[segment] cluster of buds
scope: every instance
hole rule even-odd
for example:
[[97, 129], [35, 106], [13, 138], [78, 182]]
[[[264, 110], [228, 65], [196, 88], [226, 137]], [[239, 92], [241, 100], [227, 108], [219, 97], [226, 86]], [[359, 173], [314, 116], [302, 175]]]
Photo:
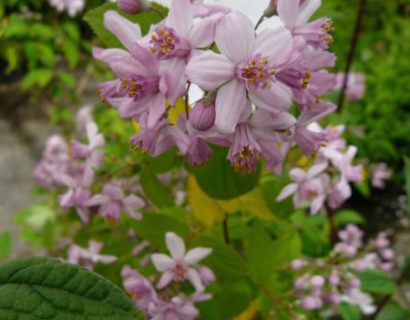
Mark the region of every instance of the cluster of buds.
[[[151, 259], [157, 271], [161, 273], [159, 280], [155, 286], [155, 276], [147, 277], [128, 266], [124, 266], [121, 273], [124, 287], [136, 305], [144, 314], [152, 319], [179, 319], [194, 320], [199, 316], [199, 312], [195, 305], [196, 302], [204, 301], [210, 299], [211, 295], [204, 292], [205, 288], [215, 280], [214, 274], [208, 267], [198, 265], [199, 261], [211, 254], [212, 250], [207, 248], [197, 247], [186, 252], [185, 245], [182, 239], [174, 233], [168, 232], [165, 237], [167, 247], [171, 256], [159, 253], [151, 254]], [[181, 291], [181, 284], [186, 282], [190, 282], [195, 290], [188, 295]], [[148, 246], [144, 245], [143, 250]]]
[[385, 233], [379, 234], [375, 240], [369, 242], [368, 246], [364, 247], [362, 240], [363, 233], [356, 225], [347, 225], [345, 229], [338, 231], [339, 241], [331, 252], [328, 261], [321, 259], [308, 260], [303, 258], [295, 260], [291, 263], [291, 269], [301, 274], [296, 279], [294, 283], [294, 288], [299, 298], [299, 303], [302, 308], [306, 310], [322, 310], [326, 316], [331, 316], [337, 314], [337, 305], [343, 302], [358, 306], [364, 314], [370, 314], [374, 313], [376, 309], [371, 296], [361, 291], [361, 283], [357, 273], [369, 269], [375, 269], [384, 272], [391, 271], [393, 265], [394, 253], [390, 246], [390, 242]]
[[333, 210], [341, 206], [351, 195], [352, 191], [349, 182], [362, 182], [365, 178], [365, 168], [361, 165], [352, 166], [352, 162], [358, 149], [353, 146], [346, 147], [346, 142], [341, 136], [344, 130], [344, 126], [329, 126], [323, 130], [318, 124], [312, 123], [310, 128], [319, 134], [323, 134], [327, 142], [320, 147], [317, 152], [314, 163], [307, 172], [301, 168], [294, 168], [289, 171], [289, 175], [293, 182], [285, 187], [278, 196], [276, 200], [280, 201], [294, 194], [293, 200], [295, 208], [299, 208], [304, 202], [310, 202], [310, 210], [312, 214], [317, 213], [324, 207], [325, 203]]
[[[318, 7], [319, 2], [311, 0], [289, 2], [285, 0], [274, 1], [277, 13], [284, 25], [256, 31], [253, 23], [241, 13], [222, 6], [207, 5], [195, 0], [172, 0], [168, 16], [151, 28], [148, 34], [143, 36], [138, 26], [112, 10], [104, 14], [104, 24], [121, 42], [126, 50], [117, 48], [106, 49], [94, 48], [93, 53], [95, 58], [108, 65], [116, 75], [116, 79], [100, 84], [99, 92], [103, 101], [116, 108], [121, 118], [135, 120], [139, 125], [140, 131], [131, 138], [131, 144], [148, 152], [155, 157], [176, 146], [192, 165], [203, 165], [213, 156], [209, 143], [229, 148], [228, 159], [238, 172], [249, 173], [256, 170], [257, 162], [263, 160], [266, 169], [280, 175], [283, 163], [291, 146], [298, 144], [305, 154], [312, 154], [324, 141], [325, 135], [307, 128], [310, 124], [334, 111], [336, 107], [329, 102], [323, 101], [320, 97], [334, 88], [336, 77], [325, 70], [335, 65], [335, 56], [327, 51], [332, 32], [331, 21], [325, 18], [307, 22]], [[145, 1], [119, 1], [120, 8], [129, 13], [150, 10]], [[175, 107], [178, 100], [187, 106], [179, 115], [176, 124], [168, 117], [169, 111]], [[203, 98], [193, 102], [190, 88], [194, 86], [204, 91]], [[298, 108], [294, 115], [289, 111], [294, 100]], [[214, 52], [216, 46], [220, 54]]]

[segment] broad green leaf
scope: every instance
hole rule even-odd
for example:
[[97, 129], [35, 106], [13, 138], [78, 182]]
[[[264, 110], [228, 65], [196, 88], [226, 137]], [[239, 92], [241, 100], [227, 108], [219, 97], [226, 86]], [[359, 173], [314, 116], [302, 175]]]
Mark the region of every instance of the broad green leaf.
[[366, 180], [361, 183], [355, 183], [354, 185], [357, 190], [366, 198], [369, 198], [370, 196], [370, 188], [368, 182]]
[[173, 198], [170, 191], [163, 185], [151, 168], [147, 167], [141, 170], [140, 175], [140, 182], [145, 194], [154, 205], [160, 208], [165, 207], [169, 207], [173, 205]]
[[280, 267], [284, 265], [289, 263], [300, 256], [302, 253], [302, 245], [300, 236], [297, 232], [293, 232], [286, 235], [273, 241], [272, 245], [272, 249], [275, 253], [273, 261], [274, 261], [274, 267]]
[[241, 280], [224, 286], [223, 290], [219, 293], [217, 297], [220, 309], [222, 315], [222, 319], [232, 319], [232, 317], [239, 315], [247, 309], [247, 307], [251, 302], [253, 298], [253, 291], [251, 286], [247, 281]]
[[189, 235], [189, 229], [186, 224], [168, 215], [151, 213], [145, 213], [141, 221], [132, 221], [132, 227], [136, 234], [142, 238], [153, 244], [159, 245], [163, 244], [165, 237], [165, 233], [169, 231], [174, 232], [184, 239], [188, 239]]
[[77, 66], [80, 56], [80, 50], [77, 43], [70, 39], [65, 39], [63, 43], [63, 47], [62, 47], [64, 55], [71, 68], [75, 68]]
[[343, 320], [358, 320], [362, 319], [360, 310], [355, 306], [350, 304], [344, 303], [342, 303], [338, 305], [338, 310]]
[[203, 260], [214, 272], [218, 281], [222, 281], [226, 279], [233, 279], [246, 277], [247, 271], [246, 263], [242, 257], [233, 249], [221, 241], [207, 237], [203, 236], [198, 238], [193, 241], [192, 247], [200, 246], [205, 247], [212, 248], [212, 252], [207, 258]]
[[202, 167], [196, 167], [188, 166], [187, 168], [190, 173], [194, 175], [201, 189], [209, 196], [216, 199], [225, 200], [229, 200], [238, 197], [251, 191], [257, 185], [261, 169], [260, 163], [257, 167], [257, 172], [255, 173], [245, 174], [237, 173], [228, 160], [226, 159], [228, 150], [227, 148], [213, 146], [212, 148], [213, 152], [210, 161]]
[[[138, 23], [140, 27], [143, 34], [147, 33], [151, 24], [155, 24], [161, 20], [158, 14], [151, 12], [145, 12], [135, 15], [129, 15], [122, 12], [118, 9], [117, 3], [108, 3], [101, 6], [91, 10], [84, 16], [84, 19], [90, 26], [99, 39], [108, 47], [122, 47], [122, 45], [116, 37], [109, 31], [104, 27], [103, 20], [104, 13], [109, 10], [114, 10], [129, 20], [135, 23]], [[157, 4], [154, 4], [156, 8], [160, 10], [165, 16], [167, 13], [167, 9], [164, 7]]]
[[144, 320], [145, 318], [135, 307], [122, 290], [100, 276], [76, 265], [63, 263], [53, 258], [26, 258], [0, 266], [0, 319], [23, 319], [27, 320], [48, 319], [59, 319], [82, 320], [90, 319], [131, 320]]
[[360, 224], [364, 222], [364, 218], [357, 212], [353, 210], [345, 209], [346, 210], [341, 210], [336, 213], [334, 219], [337, 226], [342, 226], [351, 223], [356, 224]]
[[10, 231], [5, 231], [1, 233], [0, 234], [0, 259], [5, 260], [3, 259], [7, 259], [10, 256], [12, 247], [12, 235]]
[[376, 319], [377, 320], [406, 320], [410, 319], [410, 311], [409, 309], [405, 309], [398, 304], [397, 302], [392, 301], [386, 305], [378, 315]]
[[246, 310], [242, 312], [239, 316], [233, 318], [233, 320], [245, 320], [254, 319], [257, 314], [256, 302], [254, 299], [248, 306]]
[[361, 289], [366, 292], [385, 294], [391, 294], [397, 291], [397, 286], [392, 278], [388, 275], [379, 271], [368, 269], [363, 272], [359, 274], [359, 276], [361, 283]]

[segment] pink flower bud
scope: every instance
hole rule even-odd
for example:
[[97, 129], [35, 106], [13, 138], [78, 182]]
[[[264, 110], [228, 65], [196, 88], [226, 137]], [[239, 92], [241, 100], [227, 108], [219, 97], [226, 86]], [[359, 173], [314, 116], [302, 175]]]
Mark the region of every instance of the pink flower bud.
[[302, 276], [295, 280], [294, 285], [295, 290], [299, 290], [300, 291], [305, 289], [306, 280], [304, 276]]
[[333, 304], [340, 304], [341, 300], [341, 296], [338, 293], [334, 292], [335, 293], [331, 293], [329, 297], [329, 301]]
[[206, 286], [210, 284], [215, 281], [215, 276], [211, 269], [207, 268], [209, 267], [201, 266], [198, 271], [201, 279], [202, 283]]
[[380, 237], [380, 235], [375, 242], [375, 245], [377, 249], [383, 249], [389, 246], [390, 245], [390, 241], [384, 237]]
[[324, 278], [322, 276], [316, 275], [317, 276], [313, 276], [310, 281], [311, 285], [315, 288], [319, 288], [323, 287], [323, 286], [325, 282]]
[[349, 282], [351, 287], [354, 288], [360, 288], [361, 283], [360, 280], [361, 279], [355, 278], [351, 278]]
[[335, 273], [333, 273], [329, 276], [328, 281], [332, 286], [336, 286], [340, 283], [340, 279], [338, 275]]
[[202, 99], [196, 103], [191, 112], [189, 116], [189, 121], [192, 126], [196, 129], [201, 131], [205, 131], [211, 128], [214, 124], [216, 115], [215, 110], [215, 104], [213, 101], [209, 103], [204, 99]]
[[291, 266], [292, 270], [296, 270], [295, 271], [299, 270], [305, 266], [306, 264], [306, 262], [302, 260], [298, 259], [293, 261], [292, 260]]
[[136, 14], [147, 10], [151, 8], [151, 5], [145, 0], [118, 0], [118, 5], [119, 9], [126, 13], [131, 14]]
[[387, 260], [392, 260], [394, 257], [394, 251], [390, 249], [387, 249], [382, 252], [382, 257]]
[[390, 262], [386, 263], [381, 263], [379, 264], [379, 268], [381, 271], [388, 272], [392, 271], [393, 267], [393, 264]]
[[310, 296], [306, 296], [308, 297], [303, 298], [301, 303], [301, 307], [306, 310], [311, 310], [318, 309], [322, 306], [322, 302], [321, 299]]

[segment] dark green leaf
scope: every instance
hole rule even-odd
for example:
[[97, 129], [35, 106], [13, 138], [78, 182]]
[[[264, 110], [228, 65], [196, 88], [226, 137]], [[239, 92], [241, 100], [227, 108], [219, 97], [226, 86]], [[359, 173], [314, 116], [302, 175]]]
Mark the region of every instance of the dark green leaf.
[[364, 222], [364, 218], [357, 212], [353, 210], [345, 209], [346, 210], [341, 210], [336, 213], [334, 218], [337, 226], [342, 226], [351, 223], [356, 224], [360, 224]]
[[362, 319], [360, 311], [356, 306], [350, 304], [344, 303], [342, 303], [338, 305], [338, 310], [343, 320], [358, 320]]
[[388, 303], [377, 316], [376, 320], [406, 320], [410, 319], [410, 311], [408, 308], [407, 310], [402, 307], [397, 303], [393, 301], [389, 303]]
[[140, 182], [143, 189], [146, 195], [152, 203], [156, 206], [160, 208], [173, 206], [173, 198], [171, 194], [171, 191], [166, 188], [160, 181], [156, 175], [151, 168], [143, 168], [140, 174]]
[[10, 231], [5, 231], [0, 234], [0, 258], [3, 259], [7, 259], [10, 255], [12, 247], [12, 235]]
[[35, 69], [27, 73], [22, 82], [22, 90], [26, 90], [35, 85], [39, 85], [43, 89], [51, 80], [53, 76], [53, 71], [49, 69]]
[[388, 275], [379, 271], [368, 269], [358, 275], [361, 281], [361, 289], [366, 292], [378, 293], [383, 294], [391, 294], [397, 291], [397, 287], [393, 279]]
[[138, 311], [122, 290], [100, 276], [76, 265], [62, 263], [58, 259], [46, 258], [27, 258], [8, 263], [0, 267], [0, 319], [24, 319], [28, 320], [47, 319], [62, 319], [79, 320], [94, 319], [127, 320], [146, 319], [143, 315]]
[[188, 166], [189, 172], [193, 174], [202, 190], [208, 195], [213, 198], [220, 199], [233, 199], [249, 192], [257, 185], [261, 169], [261, 165], [258, 165], [256, 173], [245, 174], [237, 173], [228, 160], [226, 159], [228, 150], [227, 148], [212, 146], [213, 153], [209, 162], [201, 167], [196, 167]]

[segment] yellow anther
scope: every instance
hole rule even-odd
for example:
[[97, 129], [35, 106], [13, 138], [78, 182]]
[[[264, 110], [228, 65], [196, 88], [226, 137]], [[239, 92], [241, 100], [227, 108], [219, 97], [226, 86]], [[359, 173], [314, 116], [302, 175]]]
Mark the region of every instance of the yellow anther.
[[317, 104], [320, 103], [321, 97], [320, 96], [316, 96], [316, 102]]
[[268, 61], [265, 57], [262, 62], [265, 66], [268, 62]]
[[156, 34], [153, 34], [151, 38], [152, 38], [153, 41], [156, 41], [158, 38]]
[[152, 47], [151, 50], [152, 53], [155, 54], [157, 53], [157, 49], [154, 47]]
[[306, 79], [310, 79], [311, 77], [311, 72], [309, 71], [307, 71], [305, 77]]
[[275, 74], [275, 69], [270, 69], [269, 72], [272, 76], [273, 75]]
[[160, 29], [159, 32], [159, 34], [163, 36], [165, 33], [165, 29]]

